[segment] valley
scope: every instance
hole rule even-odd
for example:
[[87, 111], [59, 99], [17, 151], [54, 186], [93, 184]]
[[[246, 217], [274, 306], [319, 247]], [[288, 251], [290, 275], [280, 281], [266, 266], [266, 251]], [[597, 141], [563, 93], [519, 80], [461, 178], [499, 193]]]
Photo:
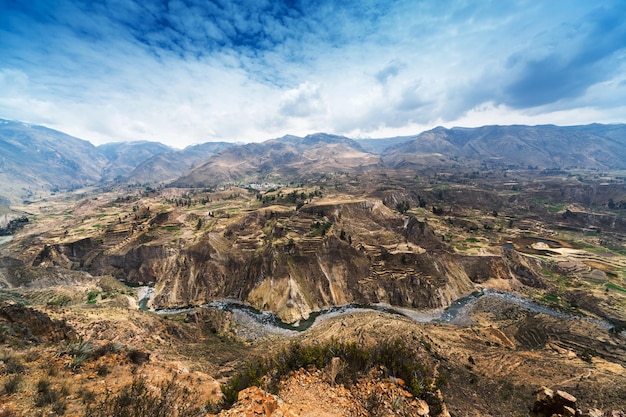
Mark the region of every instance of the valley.
[[[171, 415], [236, 415], [267, 406], [286, 415], [526, 416], [539, 386], [546, 386], [575, 395], [579, 409], [623, 410], [626, 403], [626, 210], [626, 172], [613, 157], [575, 166], [543, 165], [553, 154], [529, 155], [516, 165], [491, 156], [471, 160], [497, 129], [478, 129], [479, 139], [468, 138], [469, 132], [437, 129], [414, 138], [395, 139], [381, 156], [367, 151], [369, 144], [329, 135], [283, 138], [260, 144], [224, 147], [174, 180], [139, 183], [103, 181], [26, 199], [12, 198], [7, 213], [28, 218], [0, 242], [0, 309], [2, 406], [16, 415], [38, 415], [44, 412], [71, 415], [104, 415], [125, 395], [158, 400], [164, 393], [194, 406]], [[429, 143], [428, 154], [406, 150], [415, 143]], [[465, 150], [440, 155], [443, 146]]]

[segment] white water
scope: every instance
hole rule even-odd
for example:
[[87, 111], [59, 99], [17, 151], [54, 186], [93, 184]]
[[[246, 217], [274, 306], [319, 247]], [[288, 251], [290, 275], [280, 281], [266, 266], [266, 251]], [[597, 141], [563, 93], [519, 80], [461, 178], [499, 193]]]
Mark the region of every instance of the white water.
[[140, 309], [148, 309], [148, 305], [153, 295], [155, 288], [152, 286], [142, 286], [137, 288], [137, 292], [138, 296], [139, 304]]

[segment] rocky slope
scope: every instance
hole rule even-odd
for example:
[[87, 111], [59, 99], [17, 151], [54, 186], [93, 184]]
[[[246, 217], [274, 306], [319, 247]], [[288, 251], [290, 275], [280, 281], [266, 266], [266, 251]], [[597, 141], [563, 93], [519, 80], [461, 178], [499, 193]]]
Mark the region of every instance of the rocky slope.
[[[157, 287], [151, 305], [157, 309], [201, 304], [217, 298], [233, 298], [247, 302], [260, 309], [276, 312], [283, 320], [290, 322], [305, 318], [312, 312], [333, 306], [354, 303], [380, 303], [426, 309], [443, 307], [474, 290], [472, 279], [479, 282], [482, 276], [512, 279], [516, 275], [502, 258], [484, 259], [482, 264], [467, 261], [451, 252], [426, 224], [394, 212], [375, 199], [339, 200], [323, 199], [294, 210], [268, 207], [242, 214], [234, 219], [223, 217], [223, 229], [211, 230], [199, 235], [188, 244], [158, 237], [148, 230], [133, 234], [124, 228], [115, 234], [116, 224], [99, 239], [89, 238], [43, 245], [38, 251], [34, 245], [29, 254], [22, 254], [26, 263], [36, 267], [53, 266], [83, 270], [95, 275], [110, 274], [128, 282], [153, 284]], [[155, 215], [150, 214], [135, 228], [180, 227], [176, 222], [181, 213], [175, 210]]]
[[[198, 305], [217, 299], [230, 298], [245, 302], [261, 310], [272, 311], [285, 321], [292, 322], [308, 317], [312, 312], [338, 305], [379, 303], [421, 309], [434, 309], [448, 306], [453, 301], [474, 291], [475, 285], [490, 280], [503, 281], [502, 286], [535, 285], [542, 265], [533, 263], [511, 251], [472, 257], [457, 254], [436, 235], [428, 224], [392, 210], [375, 198], [340, 196], [310, 200], [307, 195], [307, 203], [297, 207], [287, 205], [263, 206], [232, 213], [235, 209], [205, 212], [201, 215], [186, 213], [184, 207], [134, 207], [129, 217], [118, 214], [106, 229], [92, 236], [75, 239], [70, 232], [43, 240], [38, 234], [25, 236], [19, 245], [27, 245], [29, 249], [5, 259], [4, 281], [8, 287], [26, 285], [31, 270], [54, 267], [88, 272], [93, 275], [111, 275], [130, 283], [155, 285], [155, 291], [150, 306], [154, 308], [168, 308]], [[236, 207], [249, 206], [255, 197], [242, 190]], [[18, 242], [13, 242], [8, 248], [18, 249]], [[107, 218], [103, 213], [95, 219]]]
[[[482, 416], [525, 415], [539, 386], [545, 385], [577, 397], [577, 408], [619, 409], [624, 402], [626, 347], [618, 320], [624, 320], [623, 259], [618, 250], [608, 251], [605, 239], [624, 234], [618, 227], [597, 233], [550, 231], [552, 218], [567, 223], [562, 214], [549, 213], [537, 202], [517, 218], [520, 205], [534, 199], [531, 189], [499, 202], [496, 194], [476, 187], [412, 188], [404, 177], [350, 194], [328, 185], [255, 191], [233, 188], [212, 192], [167, 188], [152, 193], [140, 188], [81, 197], [59, 197], [28, 206], [37, 215], [7, 243], [0, 245], [0, 300], [11, 300], [0, 312], [0, 331], [7, 354], [25, 364], [24, 382], [15, 393], [1, 391], [16, 375], [2, 372], [13, 359], [0, 365], [0, 394], [3, 404], [19, 415], [36, 415], [67, 404], [67, 415], [83, 415], [85, 394], [94, 407], [114, 404], [136, 375], [145, 375], [152, 394], [176, 374], [176, 382], [202, 393], [203, 400], [218, 400], [217, 379], [224, 387], [258, 357], [274, 357], [268, 376], [258, 384], [267, 392], [282, 362], [278, 358], [296, 342], [317, 348], [333, 342], [354, 343], [365, 353], [396, 339], [408, 344], [413, 359], [401, 362], [419, 365], [426, 385], [434, 380], [451, 415]], [[427, 401], [430, 416], [441, 414], [433, 398], [405, 395], [410, 386], [388, 370], [351, 380], [332, 378], [332, 368], [306, 363], [285, 373], [271, 395], [258, 391], [235, 406], [233, 413], [258, 410], [265, 405], [300, 415], [367, 413], [374, 415], [415, 415]], [[406, 316], [355, 309], [319, 317], [315, 325], [300, 334], [258, 323], [239, 311], [229, 313], [207, 307], [165, 316], [138, 310], [138, 293], [117, 280], [155, 284], [154, 306], [185, 306], [227, 296], [279, 314], [286, 322], [306, 317], [311, 311], [346, 302], [381, 302], [419, 308], [408, 313], [433, 317], [430, 308], [442, 306], [480, 286], [521, 293], [537, 302], [535, 308], [489, 291], [466, 306], [452, 323], [419, 322]], [[46, 377], [61, 403], [35, 406], [38, 379]], [[444, 216], [419, 205], [418, 195], [437, 205], [450, 198]], [[80, 347], [80, 338], [95, 345], [83, 363], [69, 350]], [[495, 217], [492, 204], [503, 204]], [[46, 374], [52, 366], [57, 376]]]

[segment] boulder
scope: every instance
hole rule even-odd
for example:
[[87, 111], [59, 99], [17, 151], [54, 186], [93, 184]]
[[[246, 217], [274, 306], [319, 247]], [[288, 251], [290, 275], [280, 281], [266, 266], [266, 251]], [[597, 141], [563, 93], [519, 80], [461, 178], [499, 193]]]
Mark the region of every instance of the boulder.
[[575, 417], [579, 415], [576, 410], [576, 398], [567, 392], [558, 390], [555, 392], [547, 387], [543, 386], [535, 392], [536, 398], [535, 402], [533, 405], [531, 415], [535, 417], [550, 417], [554, 415], [560, 416]]

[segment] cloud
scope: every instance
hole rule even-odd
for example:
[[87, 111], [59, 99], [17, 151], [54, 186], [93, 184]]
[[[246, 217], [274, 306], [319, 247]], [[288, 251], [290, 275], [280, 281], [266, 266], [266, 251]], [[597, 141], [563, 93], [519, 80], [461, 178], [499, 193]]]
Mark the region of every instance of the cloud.
[[375, 78], [382, 84], [387, 84], [388, 80], [396, 76], [406, 67], [405, 63], [397, 61], [391, 62], [375, 74]]
[[0, 21], [0, 116], [48, 125], [95, 142], [139, 139], [160, 140], [177, 147], [209, 140], [257, 141], [290, 133], [301, 135], [318, 131], [366, 136], [380, 134], [409, 134], [411, 129], [428, 128], [441, 124], [473, 123], [482, 120], [543, 120], [580, 116], [583, 108], [600, 120], [614, 120], [625, 105], [624, 76], [626, 69], [624, 2], [607, 0], [603, 9], [583, 1], [528, 2], [524, 1], [449, 2], [368, 0], [339, 2], [327, 0], [285, 1], [160, 0], [103, 0], [98, 2], [62, 1], [4, 2]]
[[616, 60], [617, 54], [626, 52], [626, 23], [622, 17], [626, 14], [626, 3], [620, 2], [614, 7], [594, 10], [581, 21], [570, 27], [558, 28], [547, 41], [540, 42], [546, 50], [537, 52], [530, 50], [518, 52], [509, 58], [509, 70], [518, 75], [504, 88], [503, 102], [515, 108], [535, 107], [556, 102], [560, 100], [580, 97], [592, 85], [611, 78], [619, 69]]
[[279, 111], [282, 115], [293, 117], [306, 117], [318, 115], [325, 111], [323, 99], [321, 95], [319, 86], [308, 82], [304, 82], [295, 89], [289, 90], [284, 93], [280, 103]]

